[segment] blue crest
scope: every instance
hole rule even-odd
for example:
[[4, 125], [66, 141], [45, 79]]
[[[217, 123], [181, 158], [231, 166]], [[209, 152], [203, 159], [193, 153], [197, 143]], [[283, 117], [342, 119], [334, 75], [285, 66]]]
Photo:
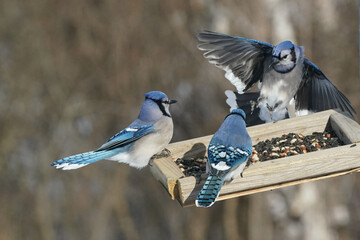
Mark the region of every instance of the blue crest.
[[145, 98], [149, 99], [158, 100], [168, 99], [167, 95], [164, 93], [160, 91], [153, 91], [149, 92], [145, 94]]
[[290, 50], [295, 47], [293, 43], [290, 41], [286, 41], [279, 43], [273, 50], [272, 55], [276, 57], [279, 57], [281, 52], [284, 50]]

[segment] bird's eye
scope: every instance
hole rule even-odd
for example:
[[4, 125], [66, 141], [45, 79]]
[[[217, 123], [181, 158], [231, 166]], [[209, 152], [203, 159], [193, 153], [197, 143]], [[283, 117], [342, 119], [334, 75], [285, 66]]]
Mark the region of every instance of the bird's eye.
[[282, 56], [281, 55], [281, 59], [285, 59], [290, 55], [286, 54]]

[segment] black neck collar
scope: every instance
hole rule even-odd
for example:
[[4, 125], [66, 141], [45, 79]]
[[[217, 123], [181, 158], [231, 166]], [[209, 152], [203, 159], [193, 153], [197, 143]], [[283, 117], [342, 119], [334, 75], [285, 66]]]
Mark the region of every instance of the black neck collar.
[[292, 61], [293, 60], [295, 64], [296, 65], [297, 58], [296, 55], [295, 48], [294, 46], [291, 50]]
[[225, 118], [225, 119], [231, 115], [237, 115], [241, 116], [244, 121], [245, 121], [245, 119], [243, 115], [239, 113], [236, 112], [232, 112], [228, 114]]
[[162, 101], [161, 100], [157, 100], [152, 98], [145, 98], [151, 100], [156, 103], [163, 114], [163, 115], [167, 117], [171, 117], [171, 115], [169, 115], [166, 111]]

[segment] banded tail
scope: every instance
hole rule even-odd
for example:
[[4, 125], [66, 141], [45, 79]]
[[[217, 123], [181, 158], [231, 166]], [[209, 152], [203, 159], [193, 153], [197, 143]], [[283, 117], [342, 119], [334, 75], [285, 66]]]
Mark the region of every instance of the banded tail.
[[55, 166], [58, 169], [66, 170], [70, 170], [80, 168], [95, 162], [112, 156], [115, 154], [114, 151], [90, 151], [92, 152], [88, 152], [66, 157], [52, 163], [51, 166]]
[[224, 182], [224, 178], [214, 175], [210, 174], [205, 182], [205, 183], [196, 200], [195, 203], [197, 207], [209, 207], [213, 205], [217, 198], [219, 194], [221, 188]]

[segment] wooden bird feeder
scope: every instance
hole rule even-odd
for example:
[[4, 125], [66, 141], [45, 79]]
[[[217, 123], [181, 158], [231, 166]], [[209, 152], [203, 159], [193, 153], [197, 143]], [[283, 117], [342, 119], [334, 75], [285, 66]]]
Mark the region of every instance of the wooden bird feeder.
[[[360, 171], [360, 127], [358, 123], [351, 119], [333, 110], [325, 111], [308, 115], [255, 126], [247, 128], [248, 132], [252, 139], [253, 145], [259, 142], [293, 132], [305, 135], [309, 135], [315, 132], [322, 132], [325, 130], [333, 130], [341, 141], [343, 141], [345, 145], [323, 150], [256, 163], [249, 166], [243, 173], [243, 177], [239, 177], [230, 182], [223, 185], [219, 197], [217, 201], [265, 191], [308, 182], [342, 175], [358, 171]], [[207, 148], [212, 136], [207, 136], [170, 144], [167, 148], [171, 152], [170, 156], [154, 159], [152, 166], [150, 168], [152, 173], [160, 182], [169, 193], [172, 199], [177, 199], [183, 207], [193, 205], [196, 198], [204, 183], [204, 178], [201, 182], [192, 176], [185, 176], [178, 166], [174, 161], [178, 158], [183, 158], [185, 153], [187, 157], [195, 156], [204, 151], [204, 144]]]

